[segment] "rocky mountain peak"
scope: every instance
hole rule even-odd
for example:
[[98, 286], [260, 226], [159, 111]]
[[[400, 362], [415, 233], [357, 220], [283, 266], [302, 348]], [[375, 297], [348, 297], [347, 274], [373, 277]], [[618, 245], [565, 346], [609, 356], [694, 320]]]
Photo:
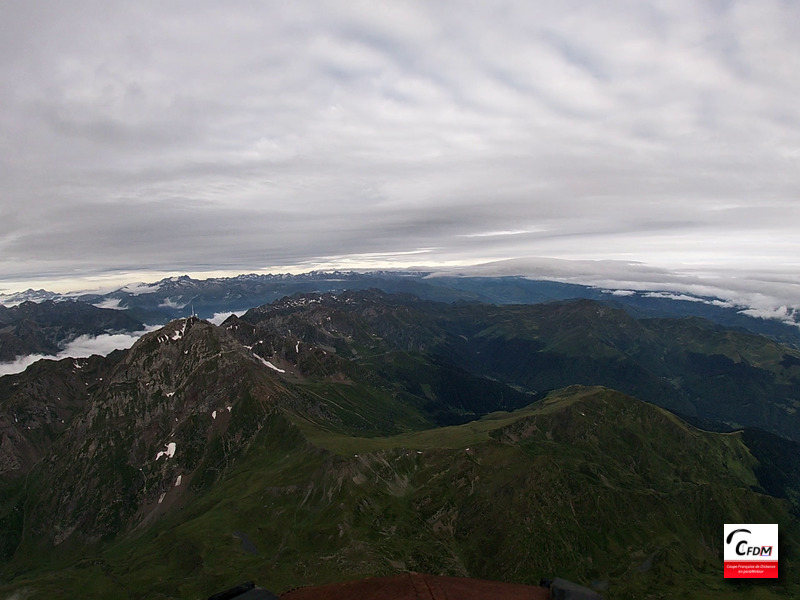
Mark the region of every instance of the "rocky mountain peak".
[[226, 331], [196, 317], [174, 320], [162, 328], [143, 336], [110, 372], [90, 398], [88, 408], [60, 438], [42, 469], [61, 474], [32, 519], [42, 527], [42, 534], [56, 546], [77, 535], [85, 541], [95, 541], [152, 520], [181, 504], [195, 491], [216, 480], [246, 447], [268, 417], [280, 390], [273, 371], [262, 364]]

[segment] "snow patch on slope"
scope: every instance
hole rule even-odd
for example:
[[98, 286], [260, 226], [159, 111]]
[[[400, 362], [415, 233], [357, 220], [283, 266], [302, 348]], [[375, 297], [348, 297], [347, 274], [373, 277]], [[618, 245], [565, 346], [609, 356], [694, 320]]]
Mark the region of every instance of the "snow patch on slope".
[[164, 447], [167, 448], [163, 451], [159, 451], [155, 458], [156, 461], [160, 459], [163, 455], [168, 459], [174, 457], [176, 449], [176, 442], [170, 442]]
[[283, 369], [281, 369], [273, 364], [269, 361], [266, 360], [260, 356], [254, 353], [253, 356], [254, 356], [260, 360], [264, 365], [272, 369], [277, 372], [282, 373], [287, 372]]

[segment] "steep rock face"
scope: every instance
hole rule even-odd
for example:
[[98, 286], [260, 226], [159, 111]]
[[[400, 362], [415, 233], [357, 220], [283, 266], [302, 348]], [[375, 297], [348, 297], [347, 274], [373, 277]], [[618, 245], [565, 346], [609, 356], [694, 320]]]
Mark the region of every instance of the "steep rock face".
[[40, 502], [35, 506], [29, 520], [37, 538], [57, 546], [72, 538], [85, 543], [107, 538], [152, 519], [184, 501], [186, 495], [213, 482], [244, 449], [265, 422], [276, 397], [282, 393], [281, 382], [224, 331], [198, 319], [181, 319], [140, 339], [92, 395], [86, 412], [73, 423], [35, 473]]
[[85, 409], [91, 396], [102, 384], [104, 378], [120, 357], [117, 352], [105, 359], [98, 356], [82, 359], [66, 359], [59, 361], [38, 361], [23, 373], [0, 377], [0, 476], [7, 478], [25, 475], [48, 452], [55, 441], [67, 428], [74, 417]]

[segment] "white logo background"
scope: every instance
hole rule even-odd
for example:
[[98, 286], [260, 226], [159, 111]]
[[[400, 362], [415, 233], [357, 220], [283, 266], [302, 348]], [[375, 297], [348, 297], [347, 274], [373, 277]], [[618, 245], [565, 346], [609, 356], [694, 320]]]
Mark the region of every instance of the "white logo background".
[[[723, 543], [725, 561], [778, 561], [778, 524], [725, 524]], [[771, 555], [761, 555], [747, 554], [747, 548], [761, 548], [767, 546], [772, 546]], [[730, 544], [726, 543], [729, 535], [735, 531]], [[737, 554], [737, 546], [745, 555]], [[750, 533], [742, 531], [736, 532], [741, 529], [750, 531]], [[747, 543], [740, 545], [743, 541]]]

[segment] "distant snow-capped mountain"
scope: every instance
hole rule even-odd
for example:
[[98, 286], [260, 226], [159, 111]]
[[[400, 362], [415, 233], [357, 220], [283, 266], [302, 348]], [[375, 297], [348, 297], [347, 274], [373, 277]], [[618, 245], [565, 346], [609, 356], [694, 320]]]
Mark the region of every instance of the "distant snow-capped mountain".
[[4, 306], [8, 308], [27, 302], [42, 302], [48, 300], [54, 300], [61, 299], [62, 295], [42, 289], [35, 290], [30, 288], [24, 291], [5, 294], [0, 294], [0, 305]]

